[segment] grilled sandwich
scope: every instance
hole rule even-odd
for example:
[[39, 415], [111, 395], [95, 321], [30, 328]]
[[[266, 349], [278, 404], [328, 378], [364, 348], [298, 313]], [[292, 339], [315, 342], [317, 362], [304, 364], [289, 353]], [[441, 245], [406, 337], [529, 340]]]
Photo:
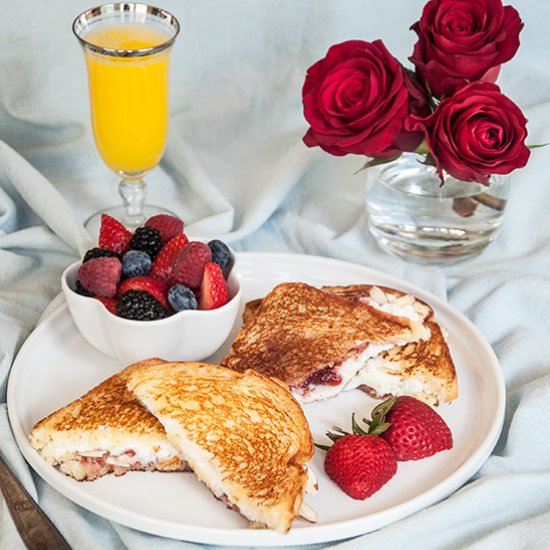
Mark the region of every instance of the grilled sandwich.
[[314, 446], [307, 422], [300, 406], [283, 384], [253, 371], [239, 373], [219, 366], [200, 363], [167, 363], [141, 367], [128, 376], [128, 388], [162, 424], [170, 441], [184, 456], [197, 476], [215, 496], [229, 507], [241, 513], [252, 525], [268, 527], [284, 533], [288, 531], [295, 517], [300, 515], [313, 522], [312, 510], [302, 501], [311, 478], [307, 464], [313, 459]]
[[[414, 297], [396, 289], [364, 284], [357, 285], [321, 287], [321, 291], [357, 305], [362, 304], [356, 311], [367, 312], [364, 320], [375, 328], [381, 320], [372, 314], [372, 309], [384, 314], [386, 322], [408, 320], [413, 336], [395, 338], [390, 330], [382, 331], [382, 340], [365, 345], [364, 341], [369, 332], [356, 334], [358, 344], [349, 351], [344, 351], [338, 326], [351, 321], [346, 310], [332, 307], [341, 302], [322, 299], [316, 308], [305, 311], [303, 306], [287, 306], [283, 315], [279, 313], [281, 292], [286, 293], [289, 287], [285, 285], [274, 294], [275, 300], [265, 306], [265, 300], [273, 296], [248, 302], [243, 313], [244, 325], [237, 337], [229, 355], [221, 363], [235, 369], [252, 368], [278, 376], [289, 384], [295, 397], [304, 403], [337, 395], [340, 391], [359, 388], [375, 397], [390, 395], [412, 395], [432, 405], [453, 400], [458, 395], [456, 373], [443, 330], [434, 320], [434, 312], [430, 306]], [[339, 345], [339, 356], [328, 346], [308, 346], [310, 325], [319, 326], [318, 318], [325, 319], [324, 329], [317, 328], [317, 340], [324, 339]], [[288, 332], [283, 328], [289, 317], [302, 329], [291, 331], [298, 335], [292, 345], [287, 348]], [[305, 314], [300, 318], [295, 312], [301, 308]], [[338, 316], [340, 325], [330, 319]], [[304, 354], [301, 350], [303, 345], [310, 353]], [[302, 303], [302, 297], [294, 298], [298, 304]], [[281, 330], [286, 337], [277, 336]], [[270, 330], [269, 321], [274, 320]], [[304, 379], [304, 370], [308, 373]]]
[[370, 357], [374, 357], [396, 345], [404, 345], [430, 336], [421, 316], [412, 305], [404, 306], [399, 309], [400, 315], [360, 300], [352, 300], [344, 296], [302, 283], [284, 283], [275, 287], [261, 302], [253, 304], [254, 313], [249, 312], [244, 316], [249, 318], [238, 333], [228, 355], [222, 359], [222, 365], [241, 372], [251, 369], [281, 380], [288, 384], [294, 396], [303, 403], [334, 396], [342, 390]]
[[128, 367], [119, 373], [112, 376], [73, 402], [53, 413], [36, 424], [30, 434], [30, 444], [46, 461], [66, 474], [78, 480], [93, 480], [109, 473], [120, 475], [132, 470], [184, 471], [189, 467], [179, 452], [168, 440], [161, 424], [126, 388], [128, 378], [133, 371], [141, 366], [163, 362], [159, 359], [151, 359]]

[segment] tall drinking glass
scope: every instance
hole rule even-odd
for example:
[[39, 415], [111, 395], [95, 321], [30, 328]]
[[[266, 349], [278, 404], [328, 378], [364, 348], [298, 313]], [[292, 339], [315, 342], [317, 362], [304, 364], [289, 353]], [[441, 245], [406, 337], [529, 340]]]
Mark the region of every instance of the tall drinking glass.
[[168, 80], [170, 51], [179, 31], [179, 24], [176, 18], [165, 10], [139, 3], [112, 3], [92, 8], [77, 16], [73, 23], [73, 30], [83, 49], [88, 75], [92, 125], [96, 146], [105, 164], [121, 177], [119, 192], [123, 200], [123, 205], [105, 209], [91, 216], [85, 224], [88, 229], [98, 228], [100, 214], [105, 211], [132, 229], [142, 224], [148, 216], [167, 211], [157, 207], [145, 205], [146, 187], [143, 176], [158, 164], [164, 152], [168, 123]]

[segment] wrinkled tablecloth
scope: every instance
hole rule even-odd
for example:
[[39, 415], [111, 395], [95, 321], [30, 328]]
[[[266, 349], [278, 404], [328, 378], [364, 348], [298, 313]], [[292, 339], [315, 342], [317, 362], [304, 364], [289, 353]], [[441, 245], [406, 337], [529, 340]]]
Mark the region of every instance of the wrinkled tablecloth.
[[[401, 62], [411, 54], [416, 35], [407, 28], [420, 17], [423, 1], [237, 0], [165, 1], [161, 4], [177, 16], [183, 26], [172, 55], [170, 135], [163, 163], [148, 176], [150, 203], [168, 205], [185, 220], [190, 236], [217, 235], [239, 250], [288, 251], [340, 258], [386, 271], [437, 293], [470, 318], [493, 347], [501, 364], [508, 392], [504, 428], [492, 456], [470, 481], [448, 498], [401, 521], [360, 538], [331, 545], [348, 550], [358, 548], [531, 548], [550, 548], [550, 147], [534, 150], [528, 167], [515, 173], [503, 228], [496, 241], [479, 258], [444, 268], [419, 266], [396, 259], [379, 250], [367, 231], [364, 201], [364, 176], [355, 174], [363, 160], [354, 156], [338, 158], [305, 147], [301, 140], [306, 128], [301, 109], [301, 88], [306, 69], [333, 44], [350, 38], [381, 39]], [[115, 181], [96, 153], [90, 126], [86, 76], [82, 54], [70, 29], [73, 17], [91, 4], [82, 0], [14, 3], [1, 0], [0, 27], [0, 451], [26, 487], [74, 548], [186, 549], [201, 545], [155, 537], [112, 523], [73, 504], [41, 480], [26, 464], [12, 437], [5, 404], [8, 373], [19, 348], [60, 289], [60, 272], [90, 244], [81, 222], [94, 211], [119, 202]], [[550, 2], [518, 0], [514, 3], [526, 24], [517, 56], [503, 67], [499, 80], [502, 90], [521, 106], [529, 120], [529, 143], [550, 143]], [[0, 499], [0, 549], [23, 548], [4, 501]]]

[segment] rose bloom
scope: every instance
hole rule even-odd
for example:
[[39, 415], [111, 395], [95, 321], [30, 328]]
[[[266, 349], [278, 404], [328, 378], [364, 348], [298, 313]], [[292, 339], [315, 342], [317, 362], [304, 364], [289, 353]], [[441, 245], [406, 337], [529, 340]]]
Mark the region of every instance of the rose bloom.
[[527, 121], [518, 106], [502, 93], [497, 85], [485, 82], [475, 82], [462, 88], [449, 98], [442, 100], [433, 113], [426, 118], [411, 117], [415, 121], [407, 123], [411, 130], [424, 130], [429, 151], [436, 163], [440, 177], [443, 182], [443, 171], [458, 179], [488, 184], [490, 174], [507, 174], [526, 165], [530, 155], [530, 151], [525, 144], [527, 133], [526, 125]]
[[434, 96], [440, 98], [449, 96], [468, 82], [479, 80], [494, 82], [498, 75], [500, 64], [511, 59], [519, 48], [519, 33], [524, 26], [517, 11], [511, 6], [502, 6], [502, 0], [430, 0], [425, 6], [420, 20], [410, 27], [419, 35], [410, 60], [415, 66], [420, 79], [428, 86]]
[[358, 40], [351, 40], [332, 46], [324, 57], [308, 69], [302, 90], [304, 115], [310, 127], [303, 139], [305, 144], [310, 147], [319, 146], [328, 153], [340, 156], [350, 153], [385, 158], [395, 156], [404, 150], [413, 151], [423, 138], [421, 132], [409, 132], [404, 129], [404, 122], [410, 111], [419, 115], [426, 115], [429, 111], [426, 94], [416, 81], [388, 51], [382, 41], [367, 42]]

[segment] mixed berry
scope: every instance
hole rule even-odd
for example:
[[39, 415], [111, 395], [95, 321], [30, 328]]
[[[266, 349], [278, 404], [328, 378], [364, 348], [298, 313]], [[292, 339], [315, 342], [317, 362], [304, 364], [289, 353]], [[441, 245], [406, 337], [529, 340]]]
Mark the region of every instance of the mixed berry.
[[223, 306], [230, 298], [227, 282], [227, 278], [233, 264], [233, 256], [226, 244], [217, 239], [205, 243], [189, 240], [185, 234], [183, 221], [174, 216], [162, 214], [149, 218], [144, 225], [131, 232], [112, 216], [102, 214], [98, 246], [87, 251], [79, 268], [75, 291], [80, 294], [100, 300], [110, 312], [121, 317], [136, 320], [153, 320], [162, 319], [180, 311], [197, 309], [208, 310]]

